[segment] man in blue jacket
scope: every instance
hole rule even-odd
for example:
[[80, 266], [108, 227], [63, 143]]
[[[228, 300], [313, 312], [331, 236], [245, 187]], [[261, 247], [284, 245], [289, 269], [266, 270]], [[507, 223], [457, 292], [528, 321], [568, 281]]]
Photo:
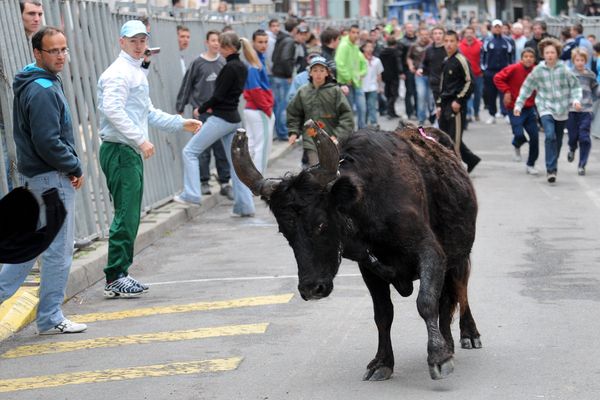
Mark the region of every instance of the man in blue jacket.
[[[486, 38], [481, 50], [481, 69], [483, 70], [484, 82], [483, 96], [491, 117], [485, 122], [492, 125], [496, 122], [495, 118], [497, 111], [497, 102], [499, 98], [499, 92], [493, 81], [494, 75], [508, 65], [515, 63], [515, 46], [514, 41], [510, 38], [502, 35], [502, 21], [496, 19], [492, 23], [492, 36]], [[500, 101], [502, 111], [506, 113], [502, 101]]]
[[[67, 60], [68, 49], [65, 35], [59, 28], [44, 27], [31, 38], [35, 62], [16, 75], [13, 85], [15, 95], [13, 112], [14, 124], [14, 138], [17, 150], [18, 168], [25, 183], [39, 200], [45, 191], [56, 188], [66, 210], [66, 218], [62, 227], [52, 243], [42, 256], [41, 279], [36, 323], [40, 334], [74, 333], [83, 331], [88, 327], [84, 324], [76, 323], [65, 318], [61, 310], [72, 259], [74, 236], [75, 191], [83, 185], [84, 179], [80, 161], [76, 153], [70, 111], [58, 74], [62, 71]], [[34, 259], [21, 264], [4, 265], [0, 271], [0, 303], [13, 295], [23, 282], [35, 263]]]

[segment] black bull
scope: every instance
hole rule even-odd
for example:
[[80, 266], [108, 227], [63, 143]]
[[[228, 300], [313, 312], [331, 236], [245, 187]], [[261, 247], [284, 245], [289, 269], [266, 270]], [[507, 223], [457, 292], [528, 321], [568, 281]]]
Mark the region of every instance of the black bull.
[[473, 186], [459, 159], [452, 151], [452, 143], [446, 133], [428, 127], [427, 134], [436, 137], [438, 141], [430, 140], [413, 127], [390, 132], [359, 130], [337, 148], [325, 132], [313, 125], [320, 164], [294, 175], [287, 175], [281, 179], [264, 179], [254, 166], [249, 155], [245, 130], [238, 130], [232, 145], [233, 162], [237, 175], [253, 192], [266, 200], [276, 218], [279, 228], [293, 249], [298, 267], [300, 293], [304, 300], [324, 298], [330, 294], [342, 257], [356, 261], [373, 300], [375, 321], [380, 336], [376, 356], [368, 365], [364, 380], [387, 380], [393, 372], [394, 360], [390, 334], [393, 317], [393, 306], [390, 296], [390, 283], [403, 296], [409, 296], [413, 290], [413, 280], [420, 279], [417, 308], [426, 325], [428, 336], [428, 365], [432, 379], [442, 379], [453, 371], [454, 344], [451, 332], [452, 317], [459, 305], [461, 344], [462, 348], [481, 348], [480, 336], [469, 307], [467, 292], [470, 267], [470, 254], [475, 235], [477, 204]]

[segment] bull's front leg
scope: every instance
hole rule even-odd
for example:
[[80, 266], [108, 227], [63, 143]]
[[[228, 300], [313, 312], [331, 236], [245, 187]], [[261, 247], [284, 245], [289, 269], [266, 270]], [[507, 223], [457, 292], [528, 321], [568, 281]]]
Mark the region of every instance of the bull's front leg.
[[433, 238], [427, 238], [422, 241], [418, 255], [419, 259], [418, 265], [420, 280], [420, 287], [417, 302], [418, 311], [426, 324], [428, 335], [428, 362], [431, 379], [442, 379], [452, 373], [454, 368], [453, 351], [442, 335], [438, 323], [440, 298], [445, 276], [445, 257], [437, 243]]
[[393, 372], [394, 362], [394, 358], [391, 340], [390, 332], [393, 320], [393, 306], [390, 296], [390, 285], [374, 273], [370, 267], [363, 262], [358, 262], [363, 279], [367, 286], [372, 298], [374, 309], [374, 317], [378, 332], [378, 348], [375, 358], [367, 365], [367, 371], [363, 377], [363, 380], [378, 381], [389, 379]]

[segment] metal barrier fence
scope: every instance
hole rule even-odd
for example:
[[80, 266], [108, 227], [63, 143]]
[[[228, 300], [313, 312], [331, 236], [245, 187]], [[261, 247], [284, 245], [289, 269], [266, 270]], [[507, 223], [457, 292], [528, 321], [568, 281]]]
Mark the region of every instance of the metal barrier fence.
[[562, 28], [571, 26], [576, 23], [581, 23], [584, 29], [584, 35], [594, 34], [598, 38], [600, 38], [600, 17], [588, 17], [581, 15], [574, 17], [550, 17], [545, 19], [547, 26], [547, 32], [557, 37], [560, 37], [560, 32]]
[[[43, 0], [45, 24], [64, 28], [70, 52], [69, 59], [61, 75], [65, 92], [71, 111], [76, 134], [75, 139], [78, 153], [81, 158], [86, 182], [76, 199], [76, 237], [80, 239], [91, 239], [107, 236], [112, 214], [112, 206], [98, 159], [99, 146], [96, 85], [100, 75], [113, 61], [119, 53], [118, 34], [121, 24], [137, 15], [112, 13], [106, 3], [95, 1], [67, 0]], [[155, 107], [174, 114], [177, 93], [183, 76], [180, 66], [180, 57], [175, 26], [183, 22], [190, 28], [193, 39], [189, 50], [191, 54], [199, 54], [203, 49], [205, 33], [210, 29], [222, 30], [226, 22], [207, 21], [197, 18], [175, 20], [171, 17], [150, 17], [152, 47], [161, 47], [161, 53], [153, 57], [149, 75], [151, 99]], [[31, 48], [24, 34], [18, 0], [0, 0], [0, 105], [5, 126], [8, 158], [15, 161], [15, 147], [12, 138], [12, 82], [14, 75], [33, 60]], [[143, 207], [144, 212], [166, 203], [182, 186], [182, 169], [181, 150], [190, 137], [188, 133], [168, 134], [150, 128], [150, 140], [156, 145], [156, 155], [145, 162], [145, 181]], [[7, 192], [4, 145], [0, 140], [0, 196]], [[246, 36], [258, 28], [258, 22], [232, 22], [233, 27], [242, 35]]]

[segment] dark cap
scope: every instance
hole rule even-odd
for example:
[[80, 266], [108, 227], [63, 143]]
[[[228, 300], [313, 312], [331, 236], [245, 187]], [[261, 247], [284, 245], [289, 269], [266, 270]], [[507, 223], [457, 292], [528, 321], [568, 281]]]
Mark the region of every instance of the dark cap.
[[307, 25], [299, 25], [297, 29], [297, 32], [300, 33], [305, 33], [309, 32], [310, 29], [309, 28]]

